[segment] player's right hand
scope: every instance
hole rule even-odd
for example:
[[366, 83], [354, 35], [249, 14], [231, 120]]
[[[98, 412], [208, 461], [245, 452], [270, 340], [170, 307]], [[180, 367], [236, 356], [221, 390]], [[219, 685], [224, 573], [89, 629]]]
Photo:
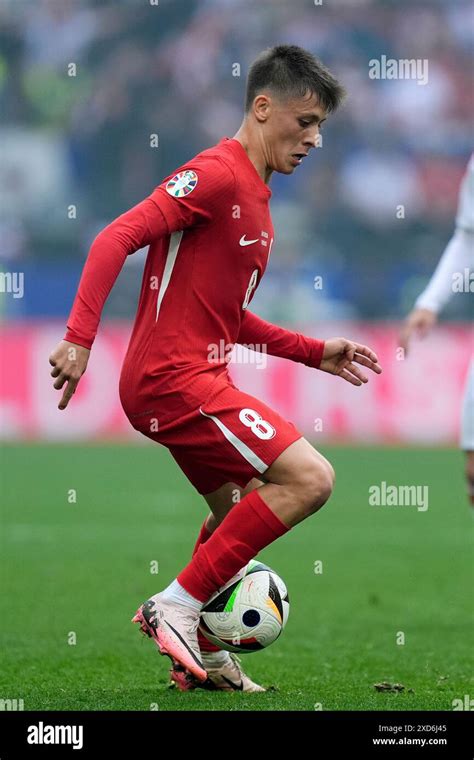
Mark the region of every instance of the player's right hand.
[[81, 377], [85, 372], [90, 354], [90, 350], [77, 344], [62, 340], [50, 355], [49, 362], [53, 367], [51, 371], [51, 376], [55, 378], [54, 388], [59, 390], [67, 383], [58, 406], [59, 410], [64, 410], [67, 406], [71, 398], [75, 391]]
[[415, 308], [408, 316], [401, 330], [399, 340], [400, 345], [407, 354], [409, 343], [414, 333], [420, 338], [424, 338], [435, 324], [437, 319], [436, 313], [426, 308]]

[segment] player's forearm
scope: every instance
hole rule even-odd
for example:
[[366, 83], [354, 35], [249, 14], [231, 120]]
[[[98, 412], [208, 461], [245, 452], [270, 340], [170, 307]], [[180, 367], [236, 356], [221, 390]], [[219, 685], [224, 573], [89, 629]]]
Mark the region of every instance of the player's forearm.
[[92, 245], [84, 267], [76, 297], [67, 324], [66, 340], [90, 349], [95, 338], [104, 304], [121, 270], [128, 255], [135, 252], [155, 239], [168, 233], [166, 222], [159, 208], [151, 200], [147, 199], [119, 217], [98, 234]]
[[90, 249], [88, 257], [83, 270], [79, 286], [67, 324], [67, 331], [64, 339], [90, 349], [95, 338], [104, 304], [122, 268], [127, 255], [127, 249], [107, 227], [95, 239]]
[[474, 233], [465, 230], [457, 229], [447, 246], [426, 288], [416, 301], [415, 307], [429, 310], [437, 314], [443, 309], [453, 295], [453, 273], [463, 273], [465, 268], [472, 268], [474, 245]]
[[246, 310], [243, 317], [237, 342], [242, 345], [262, 347], [265, 352], [271, 355], [293, 360], [315, 368], [319, 367], [324, 349], [324, 341], [308, 337], [265, 321], [253, 313]]

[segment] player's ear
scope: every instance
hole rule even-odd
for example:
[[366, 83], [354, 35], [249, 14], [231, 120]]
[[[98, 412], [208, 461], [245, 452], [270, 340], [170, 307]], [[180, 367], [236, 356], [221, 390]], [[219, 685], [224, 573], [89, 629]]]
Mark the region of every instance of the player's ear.
[[256, 118], [260, 123], [264, 123], [268, 120], [271, 110], [271, 100], [268, 96], [263, 94], [260, 94], [255, 97], [253, 104], [253, 112]]

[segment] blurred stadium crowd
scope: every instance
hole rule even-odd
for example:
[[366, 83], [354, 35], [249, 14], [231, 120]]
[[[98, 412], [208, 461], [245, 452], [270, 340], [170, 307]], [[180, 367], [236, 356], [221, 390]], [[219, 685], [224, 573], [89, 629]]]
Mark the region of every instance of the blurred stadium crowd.
[[[277, 235], [268, 272], [254, 300], [254, 310], [271, 320], [289, 323], [339, 318], [391, 319], [404, 315], [428, 279], [453, 230], [459, 184], [472, 148], [472, 10], [470, 2], [338, 0], [318, 6], [308, 0], [158, 0], [57, 0], [0, 0], [0, 109], [2, 114], [0, 180], [0, 267], [25, 273], [25, 297], [4, 303], [3, 318], [67, 316], [91, 239], [106, 223], [145, 197], [173, 169], [225, 135], [233, 136], [241, 122], [245, 80], [249, 64], [262, 48], [282, 42], [302, 45], [320, 57], [346, 86], [349, 96], [344, 108], [326, 123], [322, 147], [290, 178], [279, 175], [272, 177], [272, 211]], [[411, 80], [370, 80], [368, 61], [382, 57], [428, 59], [429, 79], [425, 86]], [[134, 314], [143, 257], [139, 254], [128, 261], [105, 310], [108, 316], [130, 317]], [[465, 297], [453, 299], [448, 316], [463, 318], [468, 314]], [[152, 134], [158, 134], [158, 148], [149, 146]], [[322, 277], [323, 289], [313, 288], [316, 276]], [[241, 64], [240, 76], [233, 76], [234, 63]], [[404, 205], [404, 219], [397, 215], [398, 205]]]

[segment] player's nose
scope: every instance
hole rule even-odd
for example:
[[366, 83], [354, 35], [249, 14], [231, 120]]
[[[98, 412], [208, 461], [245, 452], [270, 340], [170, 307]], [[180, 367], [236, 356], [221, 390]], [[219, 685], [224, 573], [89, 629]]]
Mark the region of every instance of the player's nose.
[[303, 141], [307, 152], [312, 148], [316, 148], [319, 135], [319, 130], [317, 129], [308, 134]]

